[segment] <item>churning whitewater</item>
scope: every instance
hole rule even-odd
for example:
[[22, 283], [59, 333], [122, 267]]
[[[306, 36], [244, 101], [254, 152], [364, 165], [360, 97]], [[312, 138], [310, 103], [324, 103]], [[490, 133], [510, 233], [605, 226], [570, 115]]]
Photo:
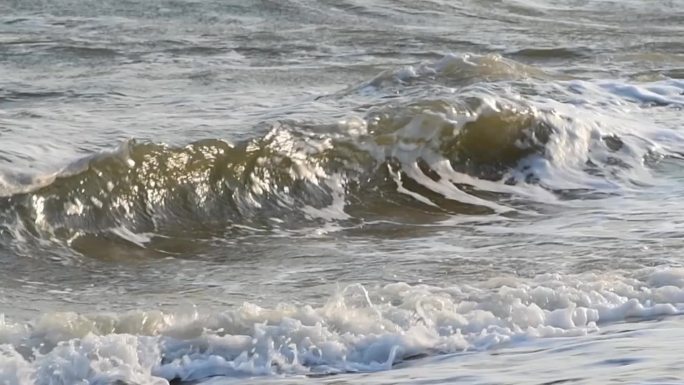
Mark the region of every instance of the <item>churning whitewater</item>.
[[172, 314], [155, 311], [132, 311], [121, 315], [103, 314], [89, 316], [72, 313], [47, 314], [30, 326], [3, 323], [3, 369], [8, 383], [117, 383], [165, 384], [169, 380], [192, 381], [218, 376], [239, 377], [247, 375], [300, 374], [311, 375], [387, 370], [397, 363], [425, 356], [500, 348], [539, 338], [576, 337], [599, 331], [599, 325], [629, 319], [681, 314], [684, 300], [684, 271], [647, 269], [629, 277], [616, 274], [567, 276], [548, 274], [530, 280], [502, 279], [484, 282], [482, 287], [462, 286], [439, 288], [424, 285], [390, 284], [370, 292], [361, 285], [352, 285], [341, 290], [320, 307], [283, 304], [271, 309], [248, 304], [216, 314], [202, 315], [194, 311]]
[[211, 1], [44, 2], [32, 1], [0, 3], [0, 385], [136, 384], [474, 384], [554, 384], [558, 383], [675, 384], [683, 382], [679, 342], [684, 336], [684, 266], [682, 262], [684, 171], [684, 16], [681, 2], [533, 1]]

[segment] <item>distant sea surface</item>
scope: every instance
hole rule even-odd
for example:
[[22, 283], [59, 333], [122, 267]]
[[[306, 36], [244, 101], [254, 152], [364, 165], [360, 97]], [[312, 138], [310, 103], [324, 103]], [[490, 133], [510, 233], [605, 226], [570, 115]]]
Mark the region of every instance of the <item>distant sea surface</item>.
[[0, 0], [0, 385], [325, 384], [682, 384], [684, 375], [684, 0], [425, 0], [249, 0]]

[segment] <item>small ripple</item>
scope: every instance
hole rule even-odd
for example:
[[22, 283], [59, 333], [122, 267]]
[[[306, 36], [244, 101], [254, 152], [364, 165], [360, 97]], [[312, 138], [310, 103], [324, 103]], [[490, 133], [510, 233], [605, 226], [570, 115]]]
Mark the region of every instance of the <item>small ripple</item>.
[[635, 358], [617, 358], [613, 359], [607, 359], [600, 362], [595, 365], [621, 366], [625, 366], [643, 362], [643, 359]]

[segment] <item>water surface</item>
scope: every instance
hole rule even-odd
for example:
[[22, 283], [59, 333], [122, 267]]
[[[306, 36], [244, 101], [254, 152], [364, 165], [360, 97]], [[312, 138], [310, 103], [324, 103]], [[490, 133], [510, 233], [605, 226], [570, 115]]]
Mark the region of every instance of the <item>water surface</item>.
[[679, 383], [684, 362], [678, 358], [684, 290], [681, 253], [684, 141], [684, 4], [680, 1], [304, 1], [27, 1], [0, 3], [0, 314], [0, 384], [324, 383], [533, 383]]

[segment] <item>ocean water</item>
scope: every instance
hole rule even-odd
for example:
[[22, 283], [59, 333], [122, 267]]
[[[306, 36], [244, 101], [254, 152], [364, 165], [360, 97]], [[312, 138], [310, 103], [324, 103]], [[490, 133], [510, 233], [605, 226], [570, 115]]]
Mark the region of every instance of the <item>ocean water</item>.
[[0, 385], [149, 384], [684, 384], [684, 53], [684, 1], [590, 0], [277, 0], [0, 0]]

